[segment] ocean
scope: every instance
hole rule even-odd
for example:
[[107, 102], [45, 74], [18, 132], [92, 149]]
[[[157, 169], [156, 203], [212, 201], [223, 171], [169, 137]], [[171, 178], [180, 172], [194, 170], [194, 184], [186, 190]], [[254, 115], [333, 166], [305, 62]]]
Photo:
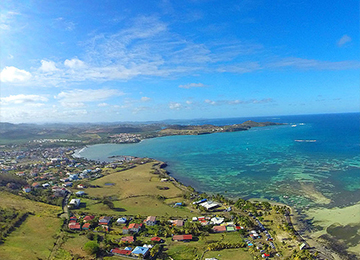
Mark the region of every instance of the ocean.
[[111, 156], [118, 155], [127, 155], [154, 158], [168, 163], [167, 169], [177, 180], [202, 192], [223, 194], [229, 197], [236, 198], [241, 197], [246, 199], [253, 198], [274, 200], [302, 209], [321, 205], [321, 207], [342, 207], [351, 205], [360, 201], [360, 113], [347, 113], [345, 114], [334, 114], [283, 116], [248, 118], [209, 119], [193, 120], [178, 122], [184, 124], [210, 124], [219, 125], [238, 124], [250, 119], [259, 122], [267, 121], [285, 123], [286, 125], [253, 128], [247, 131], [227, 133], [220, 133], [196, 136], [175, 136], [147, 139], [135, 144], [105, 144], [93, 145], [81, 150], [78, 155], [92, 160], [109, 161]]

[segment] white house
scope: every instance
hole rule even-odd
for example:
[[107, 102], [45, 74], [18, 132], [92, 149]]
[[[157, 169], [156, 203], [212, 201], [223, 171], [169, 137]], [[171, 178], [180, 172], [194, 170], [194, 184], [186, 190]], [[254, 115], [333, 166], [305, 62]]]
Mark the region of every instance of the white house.
[[72, 199], [69, 204], [69, 205], [74, 207], [77, 208], [80, 206], [80, 199]]
[[156, 223], [156, 217], [154, 216], [148, 216], [147, 219], [144, 220], [144, 223], [148, 226], [154, 226]]

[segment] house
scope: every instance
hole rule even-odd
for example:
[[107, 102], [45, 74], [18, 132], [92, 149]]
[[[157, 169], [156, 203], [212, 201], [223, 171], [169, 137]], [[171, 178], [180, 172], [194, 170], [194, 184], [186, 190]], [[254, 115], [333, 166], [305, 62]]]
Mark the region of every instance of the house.
[[40, 187], [40, 184], [36, 182], [32, 184], [33, 189], [34, 188], [36, 188]]
[[218, 233], [222, 232], [226, 232], [226, 226], [215, 226], [211, 229], [215, 232]]
[[127, 222], [127, 218], [125, 217], [120, 217], [122, 218], [118, 218], [116, 222], [118, 223], [116, 224], [125, 224]]
[[72, 199], [69, 204], [69, 206], [71, 206], [75, 208], [78, 208], [80, 205], [80, 199]]
[[236, 231], [236, 228], [233, 226], [226, 226], [226, 230], [227, 232], [231, 232]]
[[69, 223], [69, 226], [68, 224], [69, 229], [74, 230], [81, 230], [81, 225], [80, 224], [75, 222], [76, 223]]
[[122, 234], [129, 234], [129, 228], [125, 226], [122, 228]]
[[76, 196], [81, 196], [85, 195], [85, 192], [83, 191], [78, 191], [77, 193], [76, 191]]
[[121, 256], [122, 255], [130, 256], [131, 254], [131, 250], [126, 250], [124, 249], [122, 250], [118, 248], [115, 248], [110, 251], [112, 254]]
[[121, 240], [122, 242], [133, 243], [134, 241], [134, 237], [132, 236], [124, 236], [126, 237], [122, 237]]
[[88, 215], [84, 217], [83, 221], [85, 222], [93, 220], [93, 219], [96, 217], [92, 215]]
[[215, 217], [211, 218], [211, 223], [215, 225], [219, 225], [224, 222], [224, 218], [220, 217]]
[[205, 201], [205, 202], [198, 204], [203, 207], [207, 210], [210, 210], [216, 208], [220, 206], [219, 204], [212, 201]]
[[129, 231], [131, 232], [135, 232], [135, 233], [139, 232], [142, 227], [142, 224], [132, 223], [128, 226]]
[[188, 241], [192, 240], [192, 235], [190, 234], [188, 235], [174, 235], [172, 239], [174, 241]]
[[154, 216], [148, 216], [144, 221], [144, 223], [148, 226], [154, 226], [156, 223], [156, 217]]
[[68, 182], [69, 182], [69, 178], [63, 178], [61, 179], [60, 180], [60, 181], [65, 183]]
[[149, 252], [149, 248], [138, 246], [130, 253], [134, 256], [135, 256], [139, 257], [140, 255], [144, 258], [148, 256]]
[[165, 241], [159, 237], [152, 237], [151, 240], [152, 242], [156, 242], [161, 243]]
[[109, 225], [110, 221], [111, 221], [112, 217], [108, 216], [103, 216], [99, 218], [99, 225]]
[[49, 183], [45, 183], [43, 184], [42, 185], [43, 188], [47, 188], [51, 185]]
[[85, 223], [82, 227], [83, 230], [89, 230], [91, 225], [90, 223]]
[[184, 226], [184, 221], [182, 220], [175, 220], [172, 222], [174, 226], [180, 227]]
[[201, 199], [201, 200], [193, 202], [194, 205], [196, 205], [207, 201], [207, 199]]
[[82, 184], [81, 184], [77, 185], [78, 190], [79, 189], [83, 189], [87, 187], [86, 186]]
[[25, 193], [29, 193], [31, 191], [31, 187], [29, 186], [25, 186], [23, 189], [23, 190]]
[[69, 180], [74, 181], [74, 180], [78, 180], [78, 174], [70, 174], [69, 176]]
[[71, 182], [65, 182], [65, 183], [61, 185], [64, 187], [72, 187], [73, 183]]
[[302, 243], [299, 248], [301, 249], [299, 250], [304, 250], [302, 249], [306, 248], [306, 244], [304, 243]]

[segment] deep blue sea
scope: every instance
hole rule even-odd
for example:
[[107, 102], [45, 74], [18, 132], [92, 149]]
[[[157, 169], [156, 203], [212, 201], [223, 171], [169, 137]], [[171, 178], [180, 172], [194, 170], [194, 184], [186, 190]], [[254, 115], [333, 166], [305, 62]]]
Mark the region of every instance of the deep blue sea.
[[360, 201], [360, 113], [350, 113], [346, 114], [334, 114], [239, 118], [182, 121], [183, 124], [213, 124], [217, 125], [238, 124], [250, 119], [259, 122], [268, 121], [286, 123], [286, 125], [253, 128], [247, 131], [228, 133], [220, 133], [196, 136], [171, 136], [144, 140], [136, 144], [103, 144], [90, 146], [80, 151], [80, 156], [90, 159], [103, 161], [114, 155], [128, 155], [154, 158], [168, 163], [167, 170], [177, 179], [186, 185], [190, 185], [199, 191], [211, 193], [220, 193], [230, 197], [257, 198], [264, 198], [295, 205], [301, 208], [326, 203], [322, 206], [345, 206]]

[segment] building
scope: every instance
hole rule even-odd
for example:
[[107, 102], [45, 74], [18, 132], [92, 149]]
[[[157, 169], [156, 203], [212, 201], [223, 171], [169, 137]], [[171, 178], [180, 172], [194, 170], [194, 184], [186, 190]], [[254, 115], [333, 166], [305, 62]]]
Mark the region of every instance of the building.
[[128, 230], [131, 232], [135, 232], [135, 233], [139, 232], [142, 227], [142, 224], [132, 223], [128, 226]]
[[162, 243], [164, 240], [159, 237], [153, 237], [152, 236], [151, 241], [155, 242]]
[[90, 225], [92, 224], [89, 223], [85, 223], [82, 227], [83, 230], [89, 230], [90, 229]]
[[92, 220], [96, 217], [92, 215], [88, 215], [86, 216], [85, 216], [83, 220], [85, 221], [83, 222], [87, 222]]
[[116, 222], [118, 223], [116, 224], [125, 224], [127, 222], [127, 218], [125, 217], [120, 217], [122, 218], [118, 218]]
[[130, 256], [132, 251], [130, 250], [122, 249], [124, 250], [122, 250], [118, 248], [115, 248], [110, 251], [112, 254], [121, 256], [123, 255]]
[[68, 224], [69, 229], [74, 230], [81, 230], [81, 225], [79, 223], [73, 222]]
[[176, 220], [172, 221], [173, 225], [179, 227], [185, 226], [184, 225], [184, 221], [182, 220]]
[[99, 218], [99, 225], [109, 225], [110, 221], [111, 221], [112, 217], [108, 216], [103, 216]]
[[213, 232], [218, 233], [222, 232], [226, 232], [226, 226], [215, 226], [212, 228]]
[[76, 196], [81, 196], [85, 195], [85, 192], [83, 191], [78, 191], [77, 193], [76, 191]]
[[135, 242], [134, 241], [134, 237], [132, 236], [125, 236], [127, 237], [123, 237], [122, 236], [121, 241], [131, 243]]
[[149, 248], [145, 247], [137, 246], [131, 253], [131, 255], [138, 257], [141, 255], [144, 258], [148, 256], [149, 252]]
[[198, 204], [203, 207], [207, 210], [210, 210], [216, 208], [220, 206], [218, 203], [211, 201], [205, 201], [205, 202]]
[[31, 191], [31, 187], [27, 186], [26, 185], [23, 189], [23, 190], [25, 193], [29, 193]]
[[148, 216], [144, 221], [144, 223], [148, 226], [154, 226], [156, 223], [156, 217], [154, 216]]
[[192, 239], [192, 235], [190, 234], [188, 235], [174, 235], [172, 239], [174, 241], [191, 241]]
[[72, 199], [69, 204], [69, 206], [71, 206], [75, 208], [79, 208], [80, 204], [80, 199]]

